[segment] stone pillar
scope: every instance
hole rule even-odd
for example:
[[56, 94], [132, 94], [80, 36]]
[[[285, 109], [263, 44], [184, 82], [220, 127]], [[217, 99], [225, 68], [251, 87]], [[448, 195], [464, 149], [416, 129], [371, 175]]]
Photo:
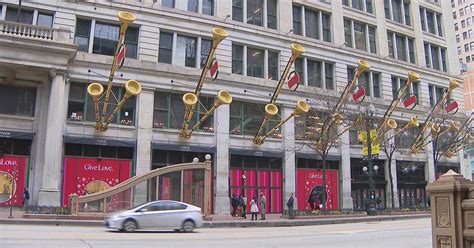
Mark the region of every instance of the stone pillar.
[[[284, 186], [283, 190], [284, 200], [283, 205], [284, 209], [287, 209], [286, 203], [293, 192], [295, 199], [293, 209], [297, 209], [296, 182], [296, 169], [295, 146], [295, 122], [293, 117], [287, 123], [283, 125], [281, 130], [283, 139], [283, 147], [284, 153], [282, 169], [283, 167], [283, 178]], [[290, 115], [295, 110], [293, 108], [282, 106], [281, 111], [281, 116], [285, 117]]]
[[63, 72], [51, 71], [51, 88], [46, 116], [46, 122], [45, 137], [43, 147], [44, 147], [43, 174], [41, 188], [39, 192], [38, 205], [43, 206], [60, 206], [60, 187], [62, 179], [61, 175], [63, 143], [63, 133], [66, 117], [65, 110], [67, 105], [64, 101], [65, 99], [65, 76]]
[[443, 175], [435, 182], [428, 184], [427, 191], [431, 196], [432, 242], [432, 247], [436, 248], [449, 247], [468, 247], [463, 236], [463, 232], [465, 228], [463, 224], [466, 220], [467, 224], [472, 223], [472, 217], [464, 218], [462, 203], [468, 196], [468, 192], [470, 187], [474, 186], [472, 182], [464, 178], [451, 170]]
[[[278, 16], [277, 20], [279, 29], [281, 33], [290, 33], [290, 30], [293, 30], [292, 13], [292, 6], [292, 1], [279, 1], [279, 5], [277, 9], [278, 13], [277, 16]], [[244, 22], [246, 22], [246, 18], [244, 18]]]
[[[388, 160], [386, 160], [385, 165], [385, 178], [387, 182], [386, 191], [386, 201], [387, 207], [394, 208], [399, 208], [398, 186], [397, 171], [396, 164], [396, 160], [392, 158], [390, 171], [388, 170], [389, 164]], [[393, 184], [393, 193], [392, 193], [391, 189], [390, 180], [390, 173], [392, 174]], [[391, 198], [392, 194], [394, 195], [394, 206], [392, 206]]]
[[349, 132], [345, 132], [340, 139], [340, 152], [341, 156], [340, 169], [340, 177], [342, 180], [341, 186], [342, 188], [342, 209], [353, 209], [353, 200], [351, 196], [351, 172], [350, 153], [350, 149]]
[[[434, 182], [436, 177], [435, 176], [436, 170], [434, 162], [433, 151], [433, 146], [431, 142], [425, 147], [426, 160], [425, 173], [425, 178], [426, 178], [428, 182]], [[424, 135], [427, 136], [431, 136], [430, 131], [431, 130], [427, 130]], [[431, 140], [431, 137], [429, 137], [428, 140]]]
[[470, 163], [466, 163], [466, 159], [464, 157], [464, 150], [462, 149], [458, 151], [458, 158], [460, 165], [460, 172], [463, 177], [467, 179], [471, 180], [472, 176], [471, 172], [471, 168]]
[[[139, 96], [137, 100], [138, 104], [137, 113], [137, 136], [136, 159], [136, 175], [141, 175], [151, 170], [151, 146], [152, 136], [153, 116], [154, 96], [154, 92], [150, 90], [143, 90]], [[143, 203], [147, 201], [147, 185], [143, 183], [135, 187], [134, 197], [134, 201], [136, 204]]]
[[214, 214], [221, 215], [228, 215], [230, 212], [229, 189], [229, 147], [230, 143], [229, 134], [230, 106], [228, 105], [221, 105], [215, 112], [216, 121], [214, 122], [216, 129], [215, 142], [216, 146], [215, 167], [215, 171], [216, 177], [214, 190], [215, 195], [214, 208]]

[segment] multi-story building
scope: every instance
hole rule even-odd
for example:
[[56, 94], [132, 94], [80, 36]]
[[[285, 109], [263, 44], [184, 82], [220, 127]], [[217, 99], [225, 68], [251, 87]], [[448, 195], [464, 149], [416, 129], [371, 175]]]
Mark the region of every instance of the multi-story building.
[[[277, 102], [283, 118], [291, 114], [298, 99], [306, 99], [310, 104], [323, 97], [340, 94], [351, 77], [359, 59], [367, 60], [373, 67], [364, 76], [368, 94], [365, 101], [373, 104], [377, 109], [376, 116], [381, 117], [410, 70], [418, 71], [422, 79], [412, 86], [411, 93], [417, 95], [419, 103], [414, 110], [397, 109], [392, 117], [404, 122], [414, 115], [423, 118], [448, 84], [448, 80], [459, 72], [454, 34], [451, 6], [448, 1], [358, 0], [231, 0], [85, 1], [23, 1], [20, 11], [16, 1], [6, 0], [0, 3], [0, 141], [3, 159], [0, 173], [6, 178], [14, 177], [19, 194], [24, 184], [32, 194], [31, 204], [58, 205], [66, 203], [68, 192], [89, 193], [86, 186], [97, 179], [103, 182], [89, 186], [101, 188], [112, 186], [133, 175], [171, 164], [191, 161], [208, 153], [213, 156], [213, 212], [219, 214], [229, 213], [229, 196], [244, 189], [249, 198], [261, 192], [266, 194], [269, 212], [281, 212], [289, 195], [294, 192], [300, 209], [308, 209], [307, 194], [321, 182], [321, 158], [304, 143], [306, 128], [303, 121], [292, 120], [284, 125], [278, 134], [271, 137], [260, 147], [251, 143], [263, 115], [263, 108], [291, 54], [290, 43], [297, 42], [307, 49], [294, 65], [303, 80], [296, 92], [283, 90]], [[389, 196], [394, 193], [397, 206], [426, 205], [425, 184], [450, 169], [466, 174], [463, 161], [456, 157], [441, 161], [434, 167], [431, 149], [415, 155], [407, 153], [397, 154], [391, 170], [395, 187], [390, 191], [386, 158], [381, 154], [375, 162], [380, 168], [375, 178], [377, 196], [383, 199], [383, 206], [390, 206]], [[362, 148], [353, 132], [346, 132], [329, 155], [328, 189], [332, 191], [329, 208], [364, 208], [364, 202], [368, 195], [368, 179], [363, 170]], [[123, 84], [128, 79], [139, 80], [143, 88], [142, 93], [127, 102], [104, 133], [96, 133], [93, 102], [86, 89], [89, 83], [96, 81], [106, 83], [119, 31], [117, 12], [123, 10], [134, 12], [138, 18], [127, 30], [125, 42], [127, 49], [125, 64], [116, 74], [113, 91], [119, 99], [124, 93]], [[180, 96], [194, 90], [210, 47], [214, 25], [227, 30], [230, 34], [217, 48], [220, 71], [218, 80], [205, 82], [201, 100], [208, 108], [218, 90], [225, 89], [233, 95], [233, 104], [221, 106], [188, 141], [178, 138], [185, 109]], [[181, 180], [178, 174], [165, 180], [171, 190], [162, 194], [172, 199], [177, 188], [172, 187]], [[3, 193], [2, 202], [20, 201], [16, 193], [10, 200], [7, 188]], [[456, 89], [452, 95], [458, 102], [463, 103], [462, 89]], [[312, 108], [320, 112], [322, 107], [313, 104]], [[203, 114], [204, 108], [198, 106], [197, 111]]]

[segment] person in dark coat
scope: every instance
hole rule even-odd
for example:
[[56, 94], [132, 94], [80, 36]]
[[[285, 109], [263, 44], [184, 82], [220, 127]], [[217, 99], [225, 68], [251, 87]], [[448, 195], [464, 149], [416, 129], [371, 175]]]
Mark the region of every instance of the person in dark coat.
[[244, 194], [242, 197], [241, 205], [242, 209], [242, 216], [245, 220], [246, 218], [246, 211], [247, 207], [246, 209], [247, 205], [246, 206], [247, 202], [247, 198]]
[[23, 197], [22, 195], [23, 202], [23, 206], [26, 206], [28, 201], [30, 198], [30, 196], [27, 188], [24, 188]]
[[308, 200], [309, 205], [310, 203], [311, 210], [314, 210], [315, 208], [316, 198], [315, 194], [311, 194]]
[[238, 208], [239, 202], [239, 201], [235, 193], [233, 193], [232, 196], [231, 200], [232, 210], [232, 214], [230, 214], [234, 217], [236, 216], [237, 206]]
[[292, 219], [294, 218], [293, 212], [293, 208], [294, 200], [293, 193], [291, 193], [290, 198], [288, 200], [287, 205], [289, 213], [289, 218]]

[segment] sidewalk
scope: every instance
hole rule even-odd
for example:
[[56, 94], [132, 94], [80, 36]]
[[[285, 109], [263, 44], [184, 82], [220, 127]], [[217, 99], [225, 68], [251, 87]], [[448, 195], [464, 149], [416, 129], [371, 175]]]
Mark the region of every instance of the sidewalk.
[[[419, 213], [417, 214], [391, 215], [367, 216], [341, 216], [337, 217], [325, 216], [321, 216], [313, 218], [297, 219], [290, 220], [285, 218], [281, 218], [279, 214], [266, 214], [266, 220], [251, 221], [250, 219], [240, 219], [226, 215], [211, 215], [212, 221], [204, 221], [204, 228], [221, 228], [244, 227], [269, 227], [292, 226], [320, 225], [335, 224], [370, 222], [389, 221], [406, 219], [425, 218], [430, 218], [430, 213]], [[103, 220], [90, 220], [58, 219], [54, 219], [54, 215], [48, 216], [44, 219], [24, 218], [22, 209], [14, 209], [12, 213], [14, 218], [9, 218], [9, 209], [0, 208], [0, 225], [7, 224], [41, 225], [72, 226], [103, 226]]]

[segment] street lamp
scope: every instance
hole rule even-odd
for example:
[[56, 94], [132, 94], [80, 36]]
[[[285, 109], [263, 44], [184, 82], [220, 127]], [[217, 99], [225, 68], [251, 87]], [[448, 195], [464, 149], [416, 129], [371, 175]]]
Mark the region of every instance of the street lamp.
[[377, 211], [375, 208], [375, 193], [374, 174], [374, 170], [377, 171], [379, 166], [373, 166], [372, 153], [372, 142], [370, 132], [373, 122], [373, 116], [375, 112], [375, 108], [371, 103], [366, 110], [366, 121], [367, 143], [367, 147], [368, 151], [367, 158], [368, 163], [367, 167], [364, 167], [363, 170], [368, 173], [369, 181], [369, 205], [367, 211], [367, 215], [376, 215]]
[[16, 183], [15, 179], [16, 173], [15, 163], [13, 166], [13, 171], [12, 175], [13, 175], [11, 188], [10, 199], [10, 212], [8, 218], [13, 218], [13, 213], [12, 215], [13, 209], [13, 202], [14, 194], [16, 190]]

